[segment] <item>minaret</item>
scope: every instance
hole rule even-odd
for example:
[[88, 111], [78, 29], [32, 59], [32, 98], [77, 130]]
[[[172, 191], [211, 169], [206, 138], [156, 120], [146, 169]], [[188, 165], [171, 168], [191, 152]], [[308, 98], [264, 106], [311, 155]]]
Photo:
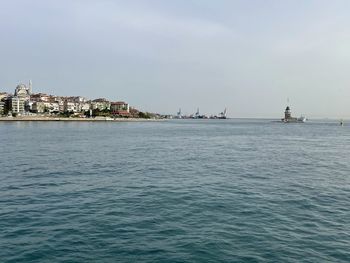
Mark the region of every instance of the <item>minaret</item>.
[[29, 95], [33, 94], [32, 93], [32, 82], [33, 81], [29, 80], [29, 85], [28, 87]]

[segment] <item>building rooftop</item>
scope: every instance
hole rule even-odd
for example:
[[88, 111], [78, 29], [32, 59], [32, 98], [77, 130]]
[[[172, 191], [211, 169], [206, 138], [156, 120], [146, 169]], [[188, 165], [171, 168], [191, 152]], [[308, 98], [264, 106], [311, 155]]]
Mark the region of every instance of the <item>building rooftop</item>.
[[128, 104], [125, 102], [119, 101], [117, 102], [111, 102], [111, 104]]
[[103, 98], [100, 98], [92, 100], [92, 102], [109, 102], [107, 99]]

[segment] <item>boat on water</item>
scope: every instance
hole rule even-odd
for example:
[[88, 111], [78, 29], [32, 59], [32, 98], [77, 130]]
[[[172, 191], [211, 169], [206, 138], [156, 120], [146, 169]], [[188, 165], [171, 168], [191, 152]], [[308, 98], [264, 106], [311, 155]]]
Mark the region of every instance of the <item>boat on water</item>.
[[219, 114], [218, 119], [227, 119], [227, 110], [225, 107], [225, 110]]
[[178, 119], [182, 119], [183, 118], [181, 110], [181, 107], [177, 113], [176, 117], [174, 118]]
[[205, 114], [201, 115], [203, 114], [200, 114], [199, 108], [197, 108], [197, 112], [193, 115], [191, 115], [191, 118], [194, 119], [208, 119], [208, 118]]
[[303, 123], [307, 121], [306, 117], [302, 116], [298, 118], [298, 122], [303, 122]]
[[218, 115], [212, 116], [211, 115], [210, 119], [227, 119], [227, 110], [225, 107], [225, 110]]
[[189, 115], [183, 115], [181, 109], [181, 107], [175, 116], [172, 117], [175, 119], [227, 119], [227, 111], [226, 107], [225, 110], [217, 115], [212, 115], [209, 117], [208, 115], [202, 114], [201, 115], [200, 111], [198, 107], [196, 113]]
[[284, 113], [285, 117], [280, 120], [284, 123], [305, 123], [307, 121], [306, 117], [302, 116], [298, 118], [292, 117], [291, 110], [289, 106], [287, 106]]

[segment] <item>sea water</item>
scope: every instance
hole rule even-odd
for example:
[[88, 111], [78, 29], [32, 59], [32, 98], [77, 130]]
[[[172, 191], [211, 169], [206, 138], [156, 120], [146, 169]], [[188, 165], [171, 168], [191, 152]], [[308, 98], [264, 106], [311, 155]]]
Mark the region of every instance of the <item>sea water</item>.
[[96, 123], [78, 122], [0, 122], [0, 262], [350, 262], [350, 126], [341, 127], [336, 122], [313, 122], [302, 124], [286, 124], [263, 120], [171, 120], [173, 121], [126, 123], [100, 122]]

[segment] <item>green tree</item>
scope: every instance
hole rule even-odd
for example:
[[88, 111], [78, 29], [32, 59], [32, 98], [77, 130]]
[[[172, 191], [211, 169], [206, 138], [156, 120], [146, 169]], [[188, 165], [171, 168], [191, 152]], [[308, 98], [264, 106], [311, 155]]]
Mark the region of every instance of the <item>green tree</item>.
[[141, 118], [147, 119], [151, 118], [149, 114], [150, 113], [145, 112], [147, 113], [141, 112], [140, 111], [138, 115], [140, 119]]

